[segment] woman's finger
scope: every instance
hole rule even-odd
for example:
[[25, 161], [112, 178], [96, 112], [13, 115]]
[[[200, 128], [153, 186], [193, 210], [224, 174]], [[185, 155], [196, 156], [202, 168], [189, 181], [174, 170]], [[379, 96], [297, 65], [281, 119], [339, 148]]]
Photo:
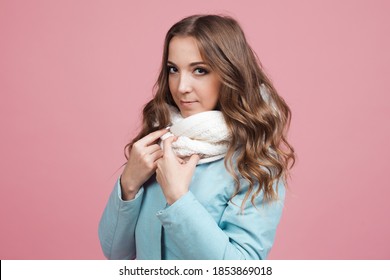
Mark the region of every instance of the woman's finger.
[[147, 146], [153, 143], [168, 131], [165, 127], [164, 129], [158, 130], [149, 134], [142, 138], [138, 141], [142, 146]]
[[155, 152], [160, 150], [161, 151], [162, 151], [160, 146], [158, 144], [155, 144], [145, 147], [145, 153], [149, 154], [153, 154]]
[[200, 156], [196, 154], [193, 154], [187, 162], [186, 164], [190, 165], [194, 167], [196, 166], [200, 159]]
[[163, 152], [160, 148], [160, 150], [158, 150], [149, 155], [150, 156], [152, 161], [155, 162], [161, 158], [162, 158], [163, 154]]
[[163, 148], [164, 156], [172, 156], [172, 155], [176, 156], [173, 151], [172, 148], [172, 143], [177, 140], [177, 137], [172, 136], [170, 137], [169, 137], [163, 141]]

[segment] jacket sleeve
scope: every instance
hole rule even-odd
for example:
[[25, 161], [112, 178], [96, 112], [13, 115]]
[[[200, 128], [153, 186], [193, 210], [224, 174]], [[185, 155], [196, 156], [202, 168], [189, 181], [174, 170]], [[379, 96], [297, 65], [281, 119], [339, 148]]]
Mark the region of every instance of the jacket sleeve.
[[233, 199], [233, 203], [229, 201], [219, 222], [215, 221], [205, 208], [190, 191], [170, 206], [165, 209], [158, 212], [157, 215], [164, 227], [165, 232], [170, 236], [180, 250], [180, 259], [248, 259], [257, 260], [266, 258], [273, 244], [275, 234], [277, 226], [280, 220], [283, 207], [285, 191], [283, 183], [281, 181], [278, 186], [278, 200], [270, 203], [263, 203], [262, 194], [255, 199], [255, 208], [251, 203], [249, 198], [245, 205], [243, 213], [240, 208], [247, 189], [243, 188], [241, 192]]
[[104, 255], [109, 259], [133, 259], [136, 257], [135, 242], [135, 228], [140, 211], [143, 194], [143, 188], [140, 189], [134, 199], [129, 201], [123, 201], [121, 198], [121, 192], [120, 179], [118, 179], [108, 201], [100, 221], [98, 231], [100, 242]]

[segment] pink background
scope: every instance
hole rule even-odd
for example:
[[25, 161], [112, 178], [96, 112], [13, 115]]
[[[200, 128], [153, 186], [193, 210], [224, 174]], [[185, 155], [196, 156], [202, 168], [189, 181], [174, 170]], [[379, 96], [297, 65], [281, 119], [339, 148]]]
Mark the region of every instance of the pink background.
[[102, 259], [97, 233], [98, 222], [110, 192], [124, 162], [123, 147], [133, 135], [137, 127], [142, 106], [151, 96], [151, 90], [159, 69], [164, 34], [173, 23], [185, 16], [196, 13], [223, 13], [235, 17], [242, 25], [253, 48], [257, 53], [280, 93], [290, 105], [293, 112], [290, 140], [299, 155], [293, 173], [285, 209], [270, 259], [390, 259], [390, 253], [390, 192], [388, 174], [390, 153], [389, 142], [390, 88], [389, 84], [390, 46], [389, 1], [199, 1], [193, 2], [177, 0], [163, 1], [42, 1], [1, 0], [0, 5], [0, 122], [1, 126], [0, 165], [0, 259]]

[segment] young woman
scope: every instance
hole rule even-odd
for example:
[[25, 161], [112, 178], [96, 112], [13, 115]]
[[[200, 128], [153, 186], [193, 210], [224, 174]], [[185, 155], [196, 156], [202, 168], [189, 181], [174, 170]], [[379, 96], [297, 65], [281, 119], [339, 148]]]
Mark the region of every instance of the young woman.
[[294, 162], [294, 150], [285, 139], [291, 114], [289, 109], [261, 68], [260, 63], [248, 44], [238, 23], [230, 17], [211, 15], [196, 15], [185, 18], [172, 26], [166, 35], [161, 70], [155, 88], [155, 96], [143, 109], [143, 126], [138, 135], [125, 148], [127, 163], [111, 194], [99, 225], [99, 236], [105, 256], [110, 259], [265, 259], [273, 244], [276, 229], [282, 213], [287, 172]]

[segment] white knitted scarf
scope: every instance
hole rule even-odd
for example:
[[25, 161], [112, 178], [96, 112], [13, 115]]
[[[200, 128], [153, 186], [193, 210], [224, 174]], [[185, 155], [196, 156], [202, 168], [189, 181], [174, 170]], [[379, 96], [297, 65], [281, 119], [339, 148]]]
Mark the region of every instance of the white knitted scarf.
[[196, 154], [200, 156], [199, 164], [215, 161], [224, 157], [227, 151], [230, 139], [230, 135], [222, 113], [215, 110], [198, 113], [185, 118], [183, 118], [177, 108], [169, 106], [171, 118], [170, 132], [165, 134], [161, 137], [161, 141], [173, 135], [179, 137], [176, 141], [172, 143], [172, 148], [177, 156], [183, 158]]

